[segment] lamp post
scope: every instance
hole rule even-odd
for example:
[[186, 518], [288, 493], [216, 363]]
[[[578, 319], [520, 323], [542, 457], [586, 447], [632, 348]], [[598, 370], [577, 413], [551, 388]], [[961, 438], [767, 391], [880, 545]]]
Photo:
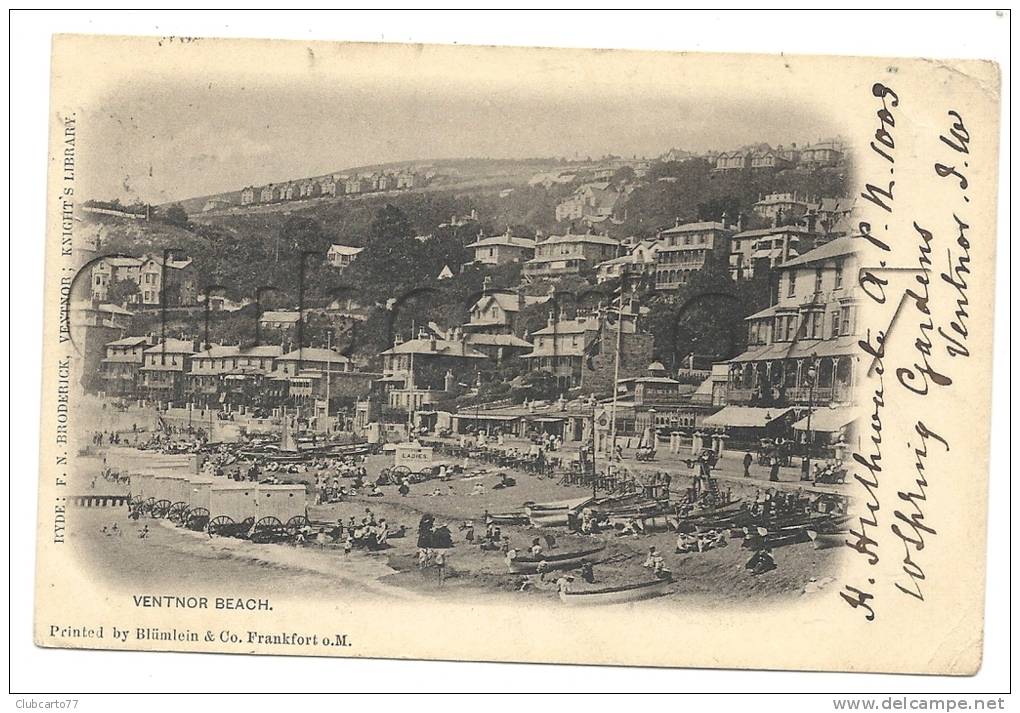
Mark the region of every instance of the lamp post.
[[813, 402], [813, 397], [817, 374], [818, 357], [816, 353], [812, 353], [811, 360], [807, 373], [808, 381], [808, 411], [806, 425], [806, 438], [804, 454], [802, 459], [801, 478], [802, 481], [811, 481], [810, 468], [811, 453], [813, 440], [813, 433], [811, 429], [811, 422], [814, 405]]

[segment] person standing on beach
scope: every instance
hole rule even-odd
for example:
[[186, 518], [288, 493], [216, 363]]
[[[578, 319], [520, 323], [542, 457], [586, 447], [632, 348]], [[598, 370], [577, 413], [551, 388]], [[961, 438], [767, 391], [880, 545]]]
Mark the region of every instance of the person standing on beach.
[[438, 574], [439, 585], [443, 586], [445, 580], [446, 570], [446, 554], [441, 550], [437, 550], [434, 557], [434, 561]]
[[772, 482], [779, 482], [779, 469], [780, 469], [778, 457], [774, 456], [771, 460], [770, 475], [769, 480]]
[[744, 477], [747, 478], [751, 477], [749, 470], [751, 465], [753, 461], [753, 458], [750, 452], [746, 452], [743, 459]]

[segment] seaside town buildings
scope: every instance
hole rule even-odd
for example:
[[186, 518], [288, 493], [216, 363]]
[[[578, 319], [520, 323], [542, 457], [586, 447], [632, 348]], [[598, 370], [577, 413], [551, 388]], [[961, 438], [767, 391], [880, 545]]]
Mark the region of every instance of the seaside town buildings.
[[[858, 307], [860, 296], [855, 277], [858, 267], [855, 238], [842, 236], [779, 265], [779, 295], [775, 304], [746, 318], [748, 330], [747, 350], [729, 362], [729, 379], [726, 389], [727, 412], [715, 419], [723, 426], [729, 414], [737, 422], [747, 413], [740, 410], [745, 407], [767, 409], [772, 420], [791, 410], [799, 417], [810, 407], [822, 409], [824, 422], [836, 430], [853, 421], [853, 412], [847, 407], [854, 402], [854, 385], [860, 377]], [[823, 430], [823, 421], [817, 421], [817, 430]], [[842, 417], [847, 419], [843, 424], [836, 424]]]
[[[95, 388], [111, 396], [224, 409], [297, 409], [304, 414], [325, 415], [353, 409], [364, 424], [378, 418], [433, 413], [438, 408], [454, 408], [455, 430], [478, 427], [554, 433], [570, 441], [604, 435], [608, 401], [616, 395], [615, 430], [637, 439], [649, 429], [744, 428], [750, 423], [797, 422], [811, 404], [831, 416], [850, 403], [855, 376], [853, 350], [856, 327], [851, 200], [783, 190], [762, 194], [735, 219], [681, 222], [655, 233], [655, 225], [632, 229], [644, 239], [622, 236], [630, 178], [616, 178], [621, 166], [648, 171], [650, 162], [608, 160], [535, 175], [528, 184], [554, 191], [545, 220], [603, 226], [583, 233], [567, 232], [543, 238], [491, 230], [491, 218], [463, 205], [442, 225], [414, 225], [424, 243], [444, 228], [470, 227], [452, 233], [478, 235], [464, 246], [471, 263], [434, 265], [428, 278], [457, 282], [464, 273], [490, 273], [503, 281], [520, 266], [520, 283], [494, 289], [489, 275], [461, 324], [428, 324], [406, 341], [398, 335], [389, 348], [353, 360], [331, 349], [312, 347], [310, 312], [306, 310], [304, 348], [294, 349], [300, 313], [292, 306], [260, 313], [260, 345], [254, 347], [129, 335], [132, 312], [108, 303], [113, 286], [127, 279], [138, 288], [125, 301], [144, 314], [146, 307], [199, 305], [192, 261], [148, 255], [103, 257], [90, 270], [90, 308], [78, 310], [81, 323], [108, 328], [100, 345]], [[697, 273], [712, 270], [735, 281], [768, 277], [773, 304], [747, 317], [747, 348], [735, 358], [694, 368], [679, 353], [655, 362], [656, 345], [643, 317], [657, 302], [670, 301]], [[843, 165], [845, 148], [837, 139], [800, 147], [756, 145], [719, 153], [668, 152], [661, 161], [709, 160], [716, 171], [706, 179], [725, 185], [733, 181], [733, 171], [781, 172], [796, 168], [824, 169]], [[419, 188], [429, 181], [425, 174], [408, 168], [334, 174], [241, 189], [243, 206]], [[540, 326], [551, 294], [528, 294], [578, 283], [577, 277], [606, 289], [620, 281], [645, 293], [658, 292], [639, 314], [628, 307], [619, 326], [613, 309], [554, 313]], [[561, 398], [457, 409], [458, 397], [483, 390], [488, 374], [505, 374], [515, 389], [537, 372], [549, 373]], [[364, 248], [333, 244], [325, 254], [329, 265], [342, 273]], [[359, 305], [357, 315], [347, 305], [350, 321], [365, 324], [375, 305]], [[229, 308], [227, 299], [208, 297], [210, 311]], [[211, 211], [228, 208], [220, 199], [207, 199]], [[619, 381], [614, 379], [619, 344]]]
[[356, 258], [363, 250], [362, 248], [336, 244], [332, 244], [327, 252], [327, 261], [331, 267], [335, 268], [339, 272], [343, 272]]
[[535, 257], [524, 264], [523, 274], [526, 279], [543, 278], [554, 279], [570, 275], [578, 275], [587, 270], [594, 270], [595, 266], [604, 261], [618, 256], [621, 250], [620, 242], [605, 235], [587, 234], [574, 234], [568, 231], [565, 235], [551, 236], [537, 243], [535, 247]]
[[674, 290], [688, 282], [692, 274], [703, 270], [711, 264], [724, 266], [728, 264], [730, 247], [728, 242], [734, 231], [726, 222], [725, 217], [723, 222], [708, 221], [681, 224], [678, 219], [674, 227], [660, 232], [659, 237], [662, 242], [656, 253], [656, 275], [655, 286], [657, 290]]
[[533, 238], [512, 236], [509, 226], [503, 235], [488, 237], [484, 237], [480, 232], [477, 240], [467, 245], [466, 248], [473, 251], [474, 263], [491, 266], [515, 262], [524, 262], [534, 257], [536, 242]]
[[178, 260], [168, 256], [166, 260], [161, 256], [145, 255], [140, 257], [124, 256], [103, 257], [91, 268], [90, 292], [94, 302], [107, 302], [111, 297], [111, 287], [124, 280], [135, 284], [136, 290], [127, 297], [127, 304], [151, 307], [161, 305], [164, 297], [168, 306], [189, 306], [197, 303], [197, 286], [194, 268], [191, 259]]

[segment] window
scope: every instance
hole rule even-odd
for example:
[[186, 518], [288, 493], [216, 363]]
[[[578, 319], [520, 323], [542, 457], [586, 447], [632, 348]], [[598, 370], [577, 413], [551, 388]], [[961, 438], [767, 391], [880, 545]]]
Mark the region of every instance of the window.
[[843, 286], [844, 272], [844, 261], [841, 259], [836, 261], [835, 284], [835, 289], [839, 289]]
[[839, 312], [834, 311], [831, 316], [831, 337], [838, 337], [840, 334], [840, 317]]
[[792, 297], [795, 295], [796, 285], [796, 271], [790, 271], [788, 281], [788, 291], [787, 293], [788, 297]]
[[853, 308], [849, 305], [841, 308], [841, 320], [840, 333], [843, 335], [848, 335], [853, 333]]
[[818, 267], [815, 271], [815, 275], [814, 292], [818, 293], [822, 291], [823, 277], [823, 271], [822, 267]]

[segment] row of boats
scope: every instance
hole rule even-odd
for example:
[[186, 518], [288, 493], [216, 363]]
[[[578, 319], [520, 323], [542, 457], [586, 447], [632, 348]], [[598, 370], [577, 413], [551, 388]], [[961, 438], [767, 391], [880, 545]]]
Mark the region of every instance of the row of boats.
[[[542, 503], [526, 503], [519, 511], [485, 514], [486, 522], [498, 525], [530, 525], [537, 528], [567, 527], [583, 533], [582, 522], [617, 531], [639, 521], [641, 531], [674, 531], [678, 533], [723, 533], [730, 538], [742, 540], [742, 546], [757, 551], [810, 541], [819, 549], [843, 544], [849, 519], [844, 503], [836, 499], [822, 499], [792, 495], [782, 499], [748, 502], [737, 499], [714, 500], [691, 504], [676, 505], [643, 497], [639, 494], [601, 498], [589, 497]], [[570, 551], [517, 554], [507, 562], [511, 573], [528, 575], [555, 570], [570, 570], [599, 562], [606, 548], [604, 543], [592, 539], [589, 544]], [[666, 576], [610, 587], [591, 589], [560, 589], [560, 598], [567, 604], [606, 604], [633, 601], [659, 596], [669, 591], [673, 580]]]

